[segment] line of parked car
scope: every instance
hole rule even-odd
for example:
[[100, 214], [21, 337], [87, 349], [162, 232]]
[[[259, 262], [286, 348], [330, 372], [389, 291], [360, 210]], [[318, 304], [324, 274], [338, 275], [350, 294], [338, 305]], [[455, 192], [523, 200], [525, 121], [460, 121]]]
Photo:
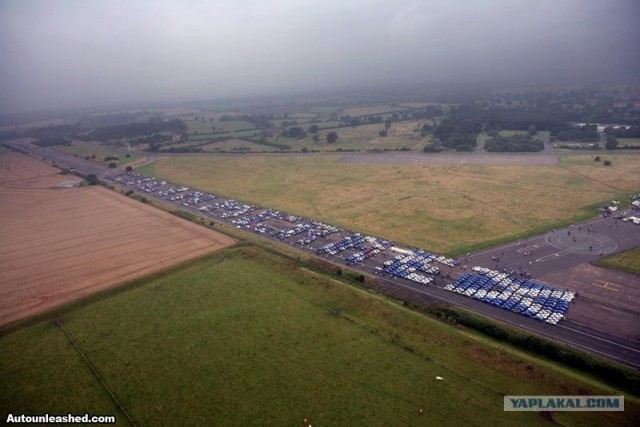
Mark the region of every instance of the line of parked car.
[[[114, 181], [133, 187], [179, 205], [193, 207], [202, 213], [220, 218], [229, 222], [239, 228], [245, 228], [260, 234], [269, 234], [279, 240], [285, 240], [291, 237], [306, 234], [295, 242], [299, 245], [306, 246], [321, 238], [347, 231], [337, 227], [282, 212], [242, 203], [170, 183], [132, 172], [113, 177]], [[343, 252], [356, 251], [342, 258], [350, 265], [355, 265], [373, 257], [392, 247], [392, 243], [382, 239], [353, 232], [338, 241], [326, 244], [316, 249], [316, 254], [325, 254], [340, 257]], [[428, 264], [434, 262], [453, 267], [459, 265], [459, 261], [416, 249], [406, 251], [412, 255], [397, 260], [398, 265], [384, 267], [388, 274], [423, 284], [431, 283], [435, 275], [439, 274], [439, 269]], [[281, 223], [291, 223], [292, 227], [282, 227]], [[378, 266], [379, 271], [383, 268]]]
[[456, 281], [445, 286], [445, 290], [460, 294], [516, 313], [552, 324], [556, 324], [563, 319], [570, 306], [570, 302], [576, 297], [574, 293], [539, 283], [533, 280], [529, 280], [481, 267], [475, 267], [471, 269], [477, 273], [466, 273], [459, 277]]

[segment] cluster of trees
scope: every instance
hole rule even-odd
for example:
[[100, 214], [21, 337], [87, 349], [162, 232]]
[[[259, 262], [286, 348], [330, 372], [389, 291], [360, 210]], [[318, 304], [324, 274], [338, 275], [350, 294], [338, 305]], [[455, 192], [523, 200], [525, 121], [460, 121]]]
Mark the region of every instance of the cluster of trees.
[[618, 146], [618, 142], [616, 136], [611, 134], [606, 137], [605, 149], [609, 150], [613, 150], [617, 149]]
[[604, 133], [608, 135], [612, 135], [618, 138], [640, 138], [640, 126], [634, 126], [627, 128], [617, 128], [609, 127], [605, 128]]
[[433, 133], [441, 142], [444, 147], [455, 149], [457, 151], [471, 151], [476, 147], [478, 134], [482, 131], [483, 127], [482, 121], [479, 118], [469, 117], [464, 114], [457, 114], [453, 113], [450, 117], [444, 119], [436, 128]]
[[564, 125], [562, 126], [558, 126], [551, 129], [550, 135], [561, 141], [593, 142], [596, 142], [600, 140], [596, 125], [587, 125], [578, 127], [574, 127], [569, 125]]
[[94, 140], [102, 140], [143, 137], [168, 131], [174, 132], [178, 134], [184, 134], [187, 130], [187, 126], [182, 120], [178, 119], [165, 120], [161, 118], [154, 118], [145, 123], [132, 123], [107, 127], [97, 128], [89, 134]]
[[306, 134], [305, 130], [301, 127], [297, 126], [292, 126], [294, 127], [284, 128], [282, 131], [282, 136], [290, 138], [303, 139], [306, 135]]
[[544, 143], [528, 134], [517, 134], [510, 136], [501, 136], [497, 135], [490, 138], [485, 142], [485, 149], [490, 152], [536, 152], [544, 150]]

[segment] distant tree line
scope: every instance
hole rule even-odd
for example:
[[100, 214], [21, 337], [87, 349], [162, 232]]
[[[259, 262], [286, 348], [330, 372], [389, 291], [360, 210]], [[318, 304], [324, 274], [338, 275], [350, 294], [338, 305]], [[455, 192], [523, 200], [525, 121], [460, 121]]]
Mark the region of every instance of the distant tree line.
[[640, 126], [632, 126], [627, 129], [623, 128], [617, 128], [609, 127], [605, 128], [604, 133], [608, 135], [612, 135], [618, 138], [640, 138]]
[[587, 125], [576, 127], [566, 124], [561, 126], [557, 126], [551, 129], [550, 135], [560, 141], [594, 142], [598, 142], [600, 139], [600, 135], [598, 134], [596, 125]]
[[180, 134], [186, 133], [187, 127], [183, 120], [176, 119], [165, 120], [161, 118], [147, 121], [146, 123], [132, 123], [107, 127], [103, 127], [96, 129], [89, 134], [90, 138], [97, 140], [102, 140], [144, 137], [162, 132], [171, 131]]
[[305, 130], [301, 127], [297, 126], [295, 126], [288, 128], [284, 128], [282, 131], [282, 136], [290, 138], [300, 139], [305, 138], [306, 134]]
[[46, 146], [65, 145], [67, 146], [71, 144], [71, 140], [68, 139], [63, 137], [48, 137], [50, 138], [45, 138], [39, 139], [33, 143], [36, 144], [36, 145], [46, 147]]

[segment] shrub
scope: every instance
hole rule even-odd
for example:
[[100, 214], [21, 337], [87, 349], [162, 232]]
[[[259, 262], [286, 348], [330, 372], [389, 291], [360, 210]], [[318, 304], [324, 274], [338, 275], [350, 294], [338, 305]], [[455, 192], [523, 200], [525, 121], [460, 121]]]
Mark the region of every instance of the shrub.
[[604, 164], [602, 165], [609, 166], [612, 164], [610, 160], [606, 160], [602, 163]]

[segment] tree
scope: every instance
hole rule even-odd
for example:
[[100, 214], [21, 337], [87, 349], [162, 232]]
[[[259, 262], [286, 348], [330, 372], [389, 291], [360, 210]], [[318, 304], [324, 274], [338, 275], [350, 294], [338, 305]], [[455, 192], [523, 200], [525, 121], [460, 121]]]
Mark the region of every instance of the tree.
[[86, 179], [89, 185], [96, 185], [98, 184], [98, 180], [96, 175], [94, 174], [90, 174], [86, 176]]
[[387, 134], [387, 130], [384, 129], [380, 131], [379, 134], [380, 137], [387, 137], [388, 133]]
[[298, 126], [294, 126], [284, 130], [283, 132], [283, 136], [291, 138], [303, 138], [306, 136], [306, 132], [302, 129], [304, 128]]
[[308, 128], [308, 132], [314, 134], [318, 132], [319, 130], [319, 128], [316, 124], [312, 125]]
[[338, 136], [336, 132], [334, 131], [328, 133], [326, 138], [328, 143], [333, 143], [337, 141], [338, 140]]
[[315, 142], [319, 142], [319, 136], [316, 134], [314, 134], [312, 138], [313, 141]]
[[618, 143], [618, 142], [617, 138], [613, 135], [607, 135], [606, 139], [605, 148], [605, 149], [609, 150], [613, 150], [617, 149]]

